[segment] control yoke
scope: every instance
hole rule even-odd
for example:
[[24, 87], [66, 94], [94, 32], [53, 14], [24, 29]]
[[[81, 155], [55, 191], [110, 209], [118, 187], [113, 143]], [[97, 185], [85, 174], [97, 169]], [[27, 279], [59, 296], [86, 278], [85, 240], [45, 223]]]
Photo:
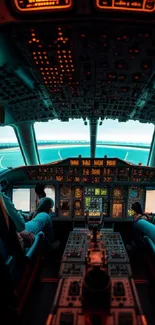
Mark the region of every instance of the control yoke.
[[89, 210], [84, 211], [86, 212], [85, 217], [85, 221], [88, 226], [89, 230], [93, 230], [93, 242], [96, 243], [97, 241], [97, 231], [99, 231], [103, 225], [104, 221], [104, 217], [102, 212], [100, 213], [100, 217], [99, 221], [97, 217], [97, 220], [90, 220], [89, 217]]

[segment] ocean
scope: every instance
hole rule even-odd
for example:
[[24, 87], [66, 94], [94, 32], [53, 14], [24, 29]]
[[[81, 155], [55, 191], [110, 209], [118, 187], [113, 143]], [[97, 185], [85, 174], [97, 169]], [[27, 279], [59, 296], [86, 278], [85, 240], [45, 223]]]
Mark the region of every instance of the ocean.
[[[103, 146], [101, 145], [96, 147], [96, 158], [103, 158], [105, 154], [109, 158], [113, 157], [116, 158], [116, 157], [130, 162], [135, 164], [142, 163], [142, 165], [147, 165], [147, 162], [149, 153], [149, 149], [144, 148], [140, 148], [122, 147], [121, 146], [115, 147], [107, 146], [109, 145]], [[41, 163], [50, 163], [50, 162], [68, 158], [71, 157], [77, 157], [80, 155], [83, 157], [90, 157], [90, 146], [87, 145], [83, 146], [66, 145], [64, 146], [50, 146], [40, 147], [39, 150], [40, 159]], [[8, 167], [13, 167], [13, 168], [24, 165], [23, 157], [19, 148], [11, 149], [0, 149], [0, 170], [4, 170]]]

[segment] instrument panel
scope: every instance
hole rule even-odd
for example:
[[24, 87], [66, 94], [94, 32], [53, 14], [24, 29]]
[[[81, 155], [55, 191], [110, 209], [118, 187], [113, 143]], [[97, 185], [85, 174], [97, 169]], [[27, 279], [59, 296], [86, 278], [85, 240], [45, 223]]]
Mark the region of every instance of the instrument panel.
[[[93, 218], [98, 218], [102, 212], [105, 218], [121, 219], [133, 218], [134, 214], [133, 210], [131, 208], [133, 203], [137, 201], [141, 204], [142, 209], [146, 206], [145, 202], [146, 193], [150, 187], [155, 186], [155, 168], [142, 166], [136, 166], [119, 159], [109, 159], [105, 158], [101, 159], [89, 159], [76, 158], [72, 159], [66, 159], [60, 162], [37, 166], [26, 166], [20, 167], [20, 173], [22, 170], [23, 176], [19, 177], [14, 185], [16, 188], [21, 186], [20, 180], [27, 176], [27, 181], [33, 188], [36, 181], [41, 182], [49, 186], [52, 185], [55, 189], [55, 209], [53, 211], [57, 217], [75, 218], [79, 221], [86, 216], [86, 212], [89, 211], [89, 216]], [[18, 175], [18, 168], [11, 171], [13, 173], [17, 171]], [[147, 208], [151, 204], [147, 201]], [[148, 200], [150, 200], [148, 195]]]

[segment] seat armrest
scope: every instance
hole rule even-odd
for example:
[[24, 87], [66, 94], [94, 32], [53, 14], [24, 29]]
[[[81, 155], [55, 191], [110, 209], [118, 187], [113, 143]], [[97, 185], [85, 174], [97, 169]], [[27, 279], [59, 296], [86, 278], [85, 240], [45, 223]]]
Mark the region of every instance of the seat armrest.
[[35, 235], [35, 239], [31, 247], [29, 248], [28, 249], [26, 253], [26, 258], [31, 261], [31, 260], [35, 259], [39, 252], [41, 252], [41, 251], [43, 247], [44, 238], [44, 234], [43, 232], [39, 232], [39, 233]]

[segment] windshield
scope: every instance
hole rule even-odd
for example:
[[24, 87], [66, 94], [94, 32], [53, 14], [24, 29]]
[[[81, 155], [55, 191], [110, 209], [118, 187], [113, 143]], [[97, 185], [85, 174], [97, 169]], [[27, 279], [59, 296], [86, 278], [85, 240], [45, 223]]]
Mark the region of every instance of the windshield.
[[69, 122], [62, 122], [58, 120], [55, 120], [44, 123], [41, 122], [34, 125], [35, 129], [41, 163], [46, 163], [63, 159], [70, 157], [78, 157], [80, 154], [84, 157], [90, 157], [90, 147], [89, 138], [90, 140], [89, 131], [89, 125], [84, 125], [84, 121], [81, 119], [74, 120], [70, 120]]
[[[97, 158], [104, 157], [105, 154], [109, 157], [117, 157], [131, 162], [136, 164], [141, 163], [146, 166], [148, 158], [154, 128], [154, 124], [146, 124], [135, 121], [130, 121], [122, 123], [118, 122], [118, 120], [104, 120], [101, 126], [98, 126], [97, 138], [96, 155]], [[83, 157], [90, 157], [90, 146], [89, 123], [85, 122], [81, 119], [71, 120], [70, 118], [69, 122], [62, 122], [58, 120], [55, 120], [44, 123], [42, 122], [34, 124], [35, 131], [36, 135], [41, 163], [46, 163], [70, 157], [78, 157], [80, 154]]]
[[0, 172], [1, 172], [7, 168], [9, 167], [13, 167], [14, 168], [19, 166], [24, 165], [24, 161], [22, 156], [21, 151], [19, 147], [15, 133], [12, 127], [10, 126], [3, 126], [5, 127], [0, 127]]

